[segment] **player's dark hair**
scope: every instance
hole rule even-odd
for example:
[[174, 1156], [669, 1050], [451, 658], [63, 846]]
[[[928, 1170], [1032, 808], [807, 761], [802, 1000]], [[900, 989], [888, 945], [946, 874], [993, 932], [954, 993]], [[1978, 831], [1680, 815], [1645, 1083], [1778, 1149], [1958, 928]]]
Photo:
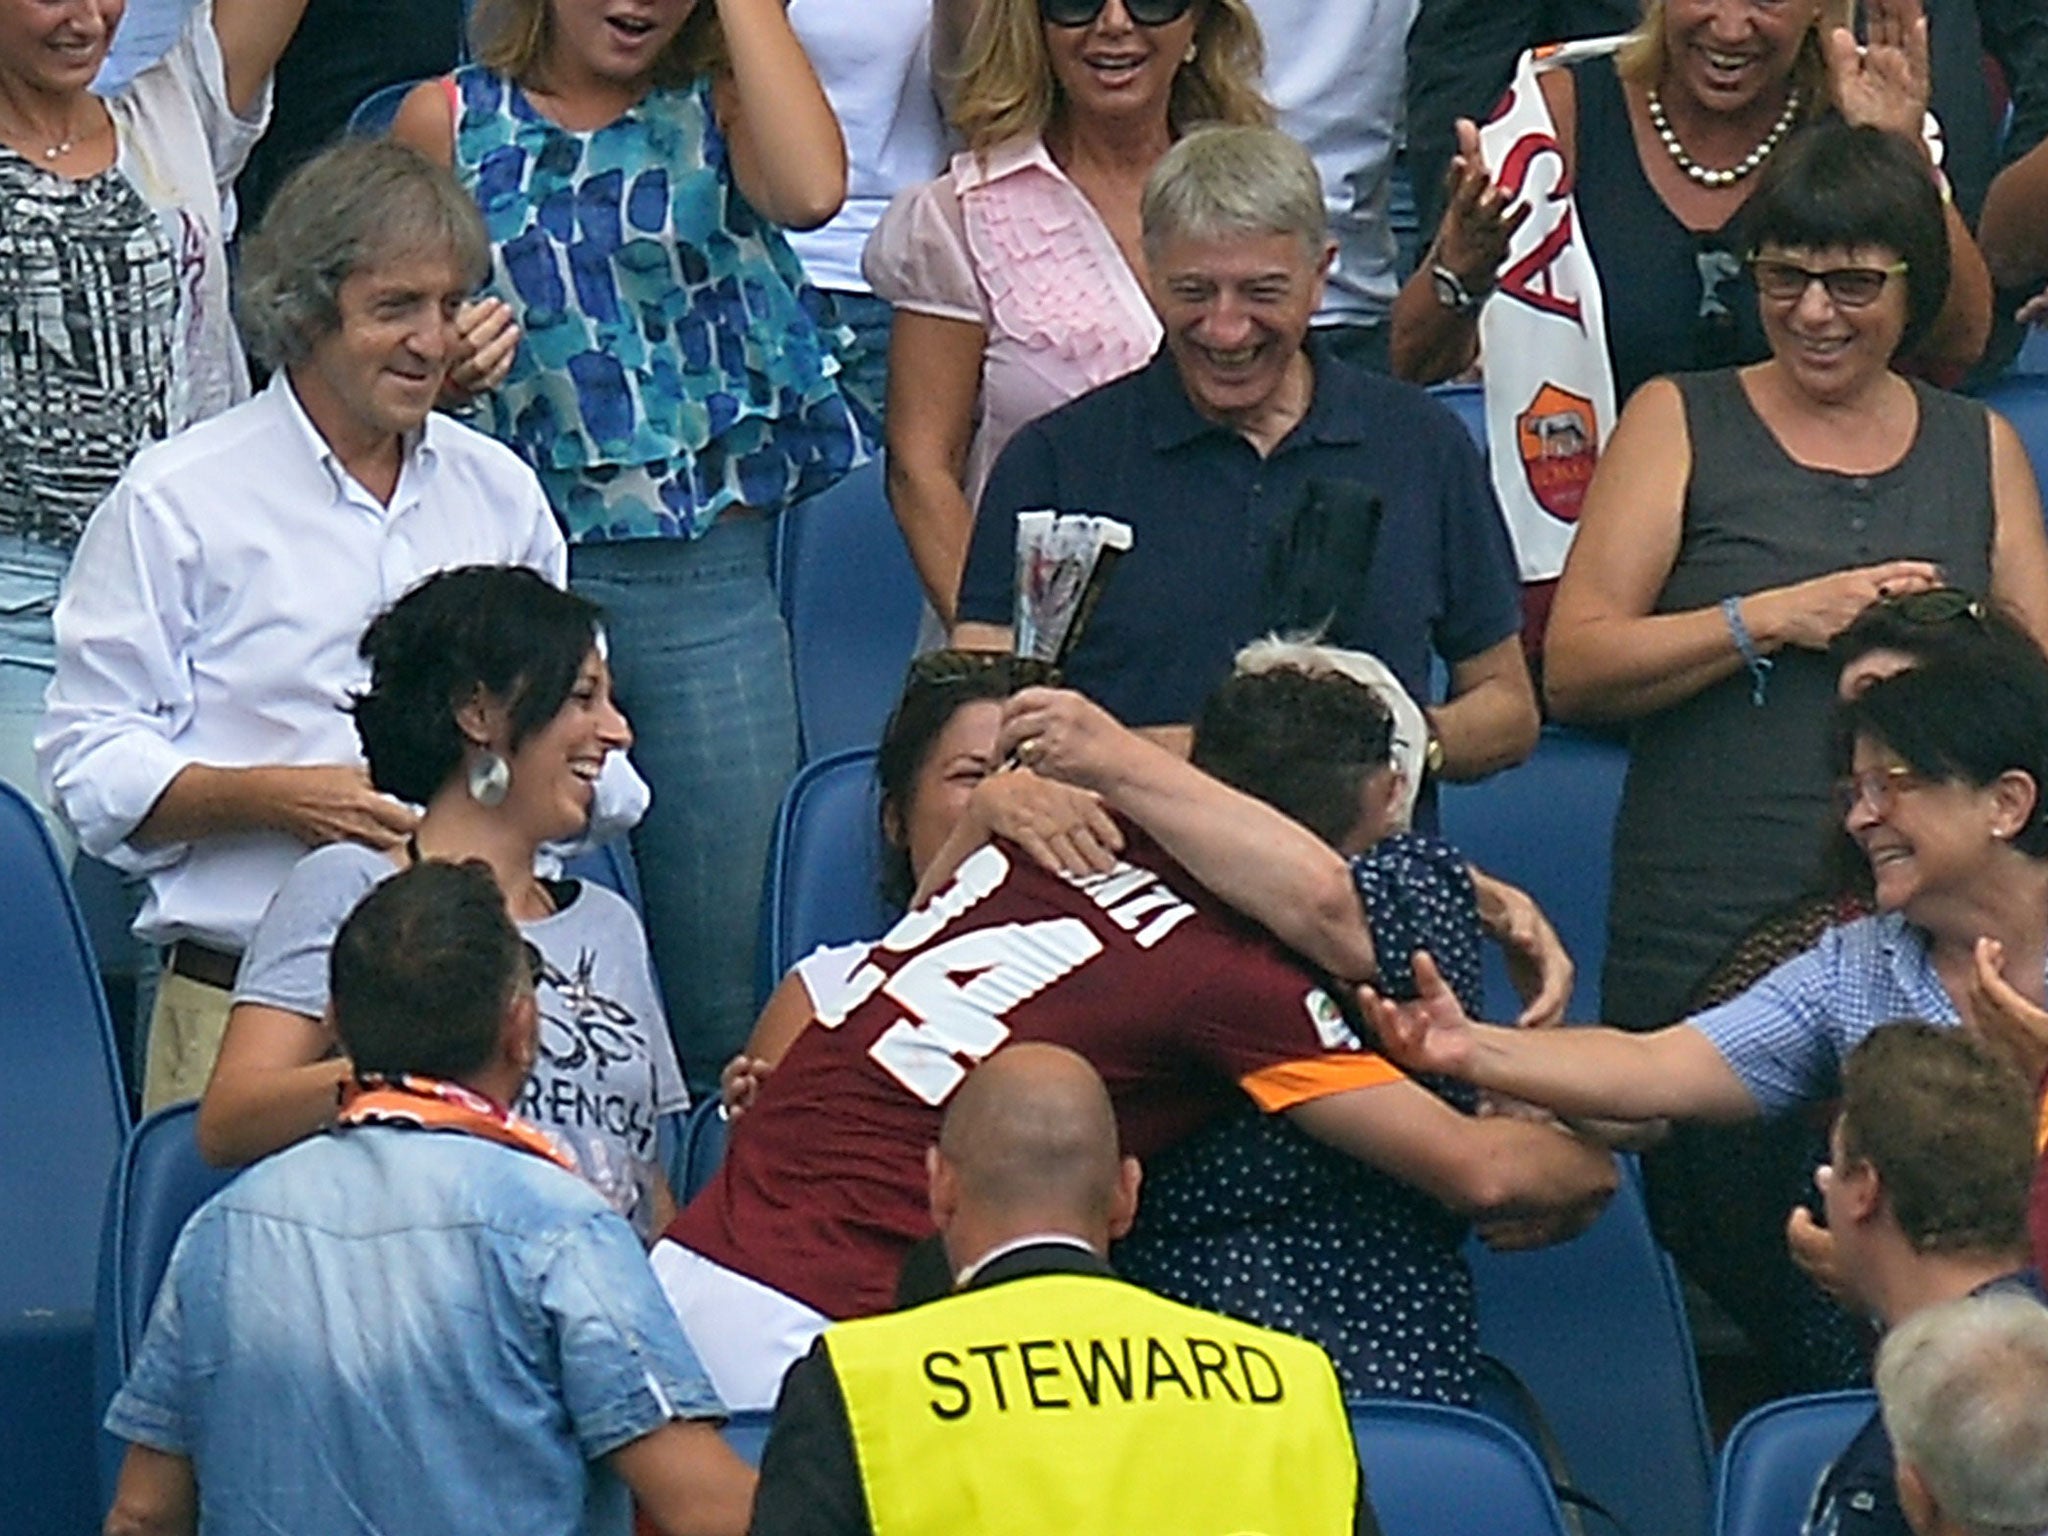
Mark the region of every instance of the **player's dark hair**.
[[1364, 781], [1390, 763], [1392, 717], [1373, 689], [1341, 674], [1279, 668], [1227, 679], [1206, 700], [1195, 727], [1192, 761], [1209, 774], [1279, 809], [1336, 847], [1358, 824]]

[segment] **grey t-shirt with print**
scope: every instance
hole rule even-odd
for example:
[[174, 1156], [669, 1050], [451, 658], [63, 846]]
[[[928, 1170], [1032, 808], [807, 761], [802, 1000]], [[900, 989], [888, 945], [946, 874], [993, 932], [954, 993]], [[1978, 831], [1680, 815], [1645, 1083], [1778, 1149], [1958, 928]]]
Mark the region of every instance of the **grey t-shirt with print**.
[[[610, 1194], [633, 1190], [628, 1214], [646, 1237], [652, 1212], [646, 1196], [658, 1165], [657, 1117], [687, 1105], [688, 1098], [654, 982], [643, 928], [629, 904], [610, 890], [584, 880], [556, 914], [517, 926], [546, 962], [537, 994], [540, 1020], [539, 1056], [515, 1110], [568, 1140], [596, 1184]], [[314, 850], [296, 865], [259, 924], [238, 974], [233, 999], [320, 1019], [328, 1003], [328, 952], [342, 922], [368, 892], [399, 869], [388, 856], [355, 844], [341, 843]]]

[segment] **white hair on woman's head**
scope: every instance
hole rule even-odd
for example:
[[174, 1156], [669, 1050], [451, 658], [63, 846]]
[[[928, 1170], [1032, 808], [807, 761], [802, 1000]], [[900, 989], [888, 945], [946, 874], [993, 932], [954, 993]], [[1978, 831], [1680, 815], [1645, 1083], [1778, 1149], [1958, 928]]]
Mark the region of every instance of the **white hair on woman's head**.
[[1389, 667], [1372, 653], [1324, 645], [1310, 638], [1270, 635], [1247, 644], [1236, 654], [1233, 671], [1238, 675], [1255, 675], [1278, 670], [1294, 670], [1312, 675], [1337, 673], [1371, 690], [1387, 709], [1393, 728], [1388, 754], [1401, 783], [1393, 806], [1395, 830], [1408, 831], [1421, 784], [1429, 735], [1428, 723], [1419, 705]]

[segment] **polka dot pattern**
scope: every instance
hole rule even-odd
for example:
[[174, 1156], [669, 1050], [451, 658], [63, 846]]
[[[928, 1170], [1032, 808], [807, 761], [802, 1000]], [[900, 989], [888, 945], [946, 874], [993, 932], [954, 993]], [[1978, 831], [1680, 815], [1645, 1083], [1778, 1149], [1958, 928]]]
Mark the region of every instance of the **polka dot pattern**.
[[[1331, 1353], [1346, 1393], [1468, 1404], [1473, 1397], [1476, 1321], [1470, 1276], [1460, 1250], [1467, 1225], [1432, 1198], [1306, 1136], [1281, 1117], [1248, 1112], [1228, 1119], [1152, 1160], [1147, 1169], [1138, 1223], [1113, 1255], [1119, 1269], [1132, 1280], [1181, 1300], [1311, 1339]], [[1440, 840], [1402, 833], [1354, 860], [1353, 872], [1376, 942], [1385, 990], [1397, 997], [1413, 996], [1412, 951], [1427, 948], [1469, 1009], [1478, 1003], [1480, 935], [1473, 890], [1462, 858]], [[1427, 1084], [1469, 1113], [1470, 1090], [1433, 1082]]]

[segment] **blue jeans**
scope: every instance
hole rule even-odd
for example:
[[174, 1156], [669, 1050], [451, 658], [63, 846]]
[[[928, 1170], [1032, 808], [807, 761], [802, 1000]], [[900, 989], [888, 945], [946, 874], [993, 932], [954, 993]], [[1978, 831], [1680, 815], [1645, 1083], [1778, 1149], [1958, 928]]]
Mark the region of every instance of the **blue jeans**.
[[748, 1037], [755, 1012], [755, 951], [763, 873], [776, 810], [799, 760], [789, 637], [769, 577], [770, 520], [728, 515], [697, 540], [639, 540], [571, 546], [571, 587], [604, 608], [616, 691], [636, 735], [631, 757], [654, 793], [651, 809], [633, 836], [651, 947], [675, 1045], [693, 1093], [716, 1092], [718, 1072]]

